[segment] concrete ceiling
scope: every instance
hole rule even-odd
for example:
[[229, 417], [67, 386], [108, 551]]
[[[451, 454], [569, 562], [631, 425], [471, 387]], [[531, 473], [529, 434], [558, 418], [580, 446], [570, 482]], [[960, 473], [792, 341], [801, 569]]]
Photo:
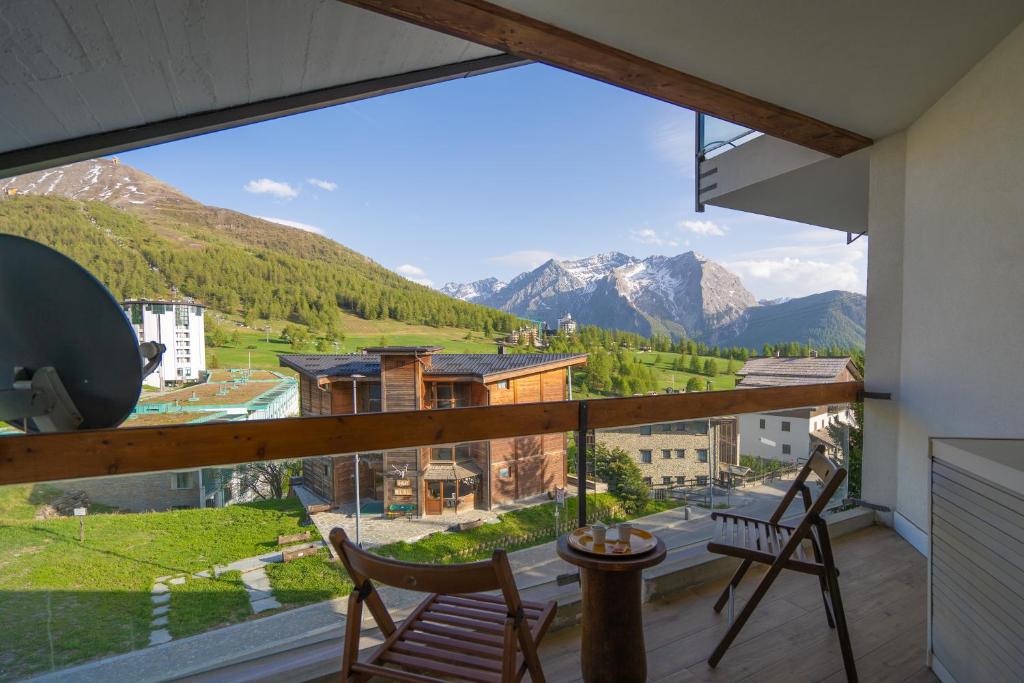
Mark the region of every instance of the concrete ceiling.
[[[0, 23], [0, 153], [37, 147], [349, 84], [360, 83], [452, 65], [469, 64], [498, 55], [497, 51], [328, 0], [4, 0]], [[28, 169], [11, 162], [0, 165], [0, 172]], [[109, 152], [102, 144], [95, 151]]]
[[1024, 2], [1017, 0], [647, 0], [636, 2], [617, 0], [492, 0], [496, 4], [645, 58], [876, 139], [905, 128], [942, 95], [983, 56], [1024, 19]]

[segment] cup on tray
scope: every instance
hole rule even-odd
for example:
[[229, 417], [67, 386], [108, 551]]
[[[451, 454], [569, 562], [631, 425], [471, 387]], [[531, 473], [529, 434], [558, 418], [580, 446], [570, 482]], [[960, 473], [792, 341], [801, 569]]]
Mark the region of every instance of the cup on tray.
[[606, 541], [607, 528], [604, 524], [597, 522], [591, 526], [591, 534], [594, 546], [603, 545]]
[[632, 533], [632, 524], [628, 522], [621, 522], [616, 525], [619, 543], [630, 544], [630, 537]]

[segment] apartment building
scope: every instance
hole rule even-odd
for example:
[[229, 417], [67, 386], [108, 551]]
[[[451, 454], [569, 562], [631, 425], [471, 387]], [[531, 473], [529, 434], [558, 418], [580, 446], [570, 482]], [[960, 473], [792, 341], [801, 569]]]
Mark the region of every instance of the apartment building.
[[206, 369], [204, 317], [205, 306], [192, 301], [151, 300], [147, 299], [128, 299], [121, 303], [132, 324], [140, 342], [152, 341], [164, 344], [166, 349], [159, 367], [145, 379], [145, 385], [160, 388], [170, 385], [201, 380]]
[[638, 465], [646, 483], [650, 485], [706, 485], [710, 478], [727, 479], [739, 464], [740, 440], [737, 418], [730, 416], [726, 417], [599, 430], [595, 436], [595, 441], [611, 449], [618, 448], [630, 455]]
[[[814, 406], [764, 413], [750, 413], [739, 416], [739, 429], [743, 442], [742, 454], [762, 458], [794, 463], [806, 459], [811, 449], [820, 443], [826, 446], [831, 455], [838, 455], [841, 450], [829, 433], [828, 426], [835, 423], [854, 424], [855, 420], [851, 406], [843, 405]], [[812, 356], [791, 358], [785, 357], [756, 358], [747, 361], [738, 373], [738, 388], [773, 387], [853, 381], [863, 379], [850, 357], [830, 358]]]
[[[299, 373], [301, 414], [305, 416], [436, 409], [567, 400], [570, 367], [586, 363], [586, 354], [446, 354], [437, 346], [405, 347], [389, 346], [367, 348], [363, 354], [337, 355], [280, 355], [280, 364]], [[421, 448], [412, 448], [360, 454], [359, 469], [360, 502], [366, 511], [383, 511], [397, 505], [417, 515], [437, 515], [484, 509], [551, 491], [566, 484], [566, 435], [550, 434]], [[306, 488], [338, 506], [355, 503], [355, 454], [305, 459], [303, 475]]]

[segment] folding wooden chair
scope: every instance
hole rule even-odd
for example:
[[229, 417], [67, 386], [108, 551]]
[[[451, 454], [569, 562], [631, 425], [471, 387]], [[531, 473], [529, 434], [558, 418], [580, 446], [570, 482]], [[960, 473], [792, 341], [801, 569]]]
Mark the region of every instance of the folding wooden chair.
[[[710, 667], [716, 666], [779, 574], [784, 568], [818, 576], [829, 627], [837, 630], [847, 679], [853, 683], [858, 680], [838, 583], [838, 570], [835, 565], [827, 525], [820, 515], [846, 476], [846, 470], [833, 463], [825, 454], [824, 446], [818, 446], [812, 453], [775, 511], [767, 521], [725, 513], [712, 513], [712, 519], [718, 521], [714, 538], [708, 545], [709, 551], [739, 558], [743, 561], [714, 606], [716, 613], [729, 603], [730, 627], [708, 660]], [[766, 563], [770, 567], [737, 617], [733, 618], [735, 589], [753, 562]], [[806, 512], [795, 526], [780, 524], [781, 517], [799, 492]], [[814, 501], [807, 480], [812, 472], [822, 481], [822, 489]], [[802, 543], [810, 540], [813, 555], [809, 558]]]
[[[536, 649], [552, 621], [557, 603], [550, 601], [544, 604], [521, 601], [505, 551], [496, 549], [491, 560], [459, 565], [431, 565], [407, 563], [372, 555], [352, 544], [342, 528], [334, 528], [329, 536], [355, 587], [349, 598], [342, 667], [342, 680], [363, 682], [374, 676], [417, 683], [457, 680], [478, 683], [512, 683], [520, 680], [528, 670], [534, 683], [545, 681]], [[430, 594], [397, 628], [372, 582]], [[357, 660], [364, 603], [386, 639], [364, 663]], [[483, 591], [501, 590], [501, 595], [486, 595]]]

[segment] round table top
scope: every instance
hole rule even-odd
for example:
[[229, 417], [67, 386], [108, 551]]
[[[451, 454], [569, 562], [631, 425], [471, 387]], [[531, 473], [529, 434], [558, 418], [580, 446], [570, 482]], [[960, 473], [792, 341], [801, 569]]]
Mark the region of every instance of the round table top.
[[567, 562], [582, 568], [603, 571], [638, 571], [661, 563], [667, 555], [667, 550], [664, 542], [656, 536], [657, 543], [654, 549], [647, 553], [637, 556], [614, 556], [602, 557], [581, 552], [568, 545], [567, 534], [559, 538], [557, 545], [557, 552], [560, 557]]

